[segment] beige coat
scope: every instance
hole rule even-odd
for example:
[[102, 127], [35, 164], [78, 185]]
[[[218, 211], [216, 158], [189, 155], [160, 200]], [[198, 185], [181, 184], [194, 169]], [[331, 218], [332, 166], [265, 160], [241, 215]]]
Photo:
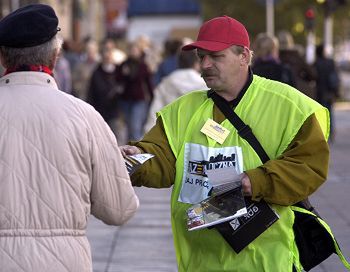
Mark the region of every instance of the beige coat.
[[90, 105], [58, 90], [55, 80], [47, 74], [39, 72], [15, 72], [0, 78], [0, 259], [0, 272], [45, 271], [70, 271], [75, 272], [92, 271], [90, 247], [85, 232], [90, 213], [107, 224], [120, 225], [127, 221], [135, 212], [138, 206], [138, 199], [134, 192], [115, 138], [111, 131], [102, 118]]

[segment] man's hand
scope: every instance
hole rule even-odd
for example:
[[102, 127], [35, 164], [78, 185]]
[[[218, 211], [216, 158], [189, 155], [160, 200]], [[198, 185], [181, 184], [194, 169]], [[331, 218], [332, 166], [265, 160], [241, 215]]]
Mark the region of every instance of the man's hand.
[[249, 196], [253, 195], [252, 194], [252, 190], [251, 183], [249, 177], [249, 176], [244, 173], [243, 172], [243, 176], [241, 180], [242, 184], [243, 191], [244, 195]]
[[119, 147], [119, 148], [124, 158], [127, 155], [133, 155], [140, 154], [142, 153], [140, 149], [135, 146], [126, 145], [120, 146]]

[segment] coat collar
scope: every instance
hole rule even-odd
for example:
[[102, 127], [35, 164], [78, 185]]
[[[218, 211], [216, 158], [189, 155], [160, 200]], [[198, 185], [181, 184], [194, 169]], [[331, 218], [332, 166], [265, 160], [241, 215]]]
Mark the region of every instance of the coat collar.
[[48, 74], [46, 73], [27, 71], [15, 72], [6, 75], [0, 78], [0, 87], [4, 86], [21, 85], [37, 85], [44, 86], [56, 89], [58, 90], [58, 87], [56, 82], [54, 78]]

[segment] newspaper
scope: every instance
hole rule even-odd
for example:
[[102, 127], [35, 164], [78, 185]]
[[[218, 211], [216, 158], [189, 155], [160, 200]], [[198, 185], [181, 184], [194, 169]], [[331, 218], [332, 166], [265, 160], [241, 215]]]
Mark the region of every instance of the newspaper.
[[141, 153], [143, 154], [129, 155], [128, 155], [125, 157], [124, 158], [127, 170], [130, 176], [131, 175], [141, 166], [141, 165], [154, 156], [153, 154], [145, 153]]
[[247, 213], [247, 211], [244, 199], [242, 192], [242, 187], [238, 185], [238, 187], [222, 193], [216, 194], [204, 200], [197, 204], [192, 205], [187, 211], [187, 226], [190, 231], [204, 228], [225, 222], [241, 216]]
[[211, 195], [207, 198], [200, 202], [191, 206], [187, 211], [187, 226], [190, 231], [208, 227], [228, 221], [246, 214], [247, 210], [242, 190], [241, 175], [238, 175], [233, 167], [210, 170], [206, 172], [212, 185]]

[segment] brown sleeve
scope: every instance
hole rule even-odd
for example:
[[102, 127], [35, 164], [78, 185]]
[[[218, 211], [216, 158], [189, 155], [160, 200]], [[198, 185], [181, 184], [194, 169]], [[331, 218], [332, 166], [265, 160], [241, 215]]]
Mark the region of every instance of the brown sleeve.
[[155, 157], [149, 160], [143, 165], [132, 175], [131, 179], [134, 186], [142, 186], [156, 188], [165, 188], [170, 187], [173, 185], [175, 178], [175, 167], [176, 159], [171, 149], [166, 136], [161, 118], [157, 118], [156, 124], [149, 132], [145, 134], [142, 140], [138, 142], [131, 142], [131, 144], [136, 146], [141, 149], [146, 153], [150, 153], [155, 155]]
[[264, 199], [268, 202], [283, 205], [290, 205], [304, 199], [313, 193], [326, 180], [328, 172], [329, 152], [329, 147], [324, 137], [318, 121], [314, 115], [311, 115], [304, 123], [298, 132], [296, 136], [282, 155], [276, 159], [267, 162], [258, 168], [246, 171], [251, 181], [252, 185], [253, 194], [252, 198], [255, 200]]

